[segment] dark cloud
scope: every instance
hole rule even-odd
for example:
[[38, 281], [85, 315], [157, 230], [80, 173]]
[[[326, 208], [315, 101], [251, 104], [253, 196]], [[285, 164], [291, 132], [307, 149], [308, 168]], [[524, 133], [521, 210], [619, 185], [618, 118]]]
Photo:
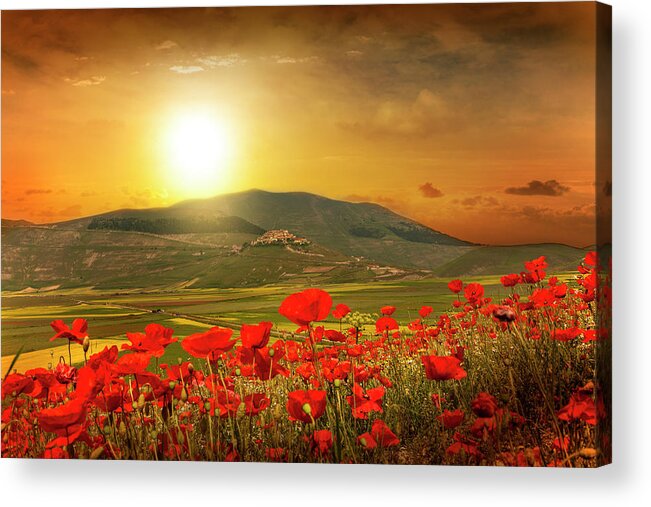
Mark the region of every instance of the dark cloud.
[[419, 190], [423, 197], [428, 198], [438, 198], [444, 196], [443, 192], [439, 189], [434, 187], [431, 182], [426, 182], [419, 186]]
[[531, 180], [526, 186], [518, 187], [510, 187], [505, 190], [507, 194], [530, 196], [536, 195], [545, 196], [560, 196], [571, 189], [569, 187], [562, 185], [556, 180], [550, 180], [543, 182], [539, 180]]

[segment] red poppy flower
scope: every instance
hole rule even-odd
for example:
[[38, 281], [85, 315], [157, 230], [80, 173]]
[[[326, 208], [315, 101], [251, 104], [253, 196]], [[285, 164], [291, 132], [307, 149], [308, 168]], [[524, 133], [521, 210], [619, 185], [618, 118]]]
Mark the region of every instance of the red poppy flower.
[[88, 366], [95, 369], [99, 367], [103, 362], [110, 363], [114, 363], [118, 359], [119, 351], [117, 346], [115, 344], [109, 348], [107, 345], [102, 351], [92, 355], [88, 358], [87, 365]]
[[379, 446], [384, 447], [391, 447], [399, 445], [400, 441], [396, 435], [391, 431], [384, 421], [376, 419], [372, 425], [371, 434]]
[[79, 423], [85, 418], [87, 409], [87, 401], [83, 398], [76, 398], [62, 405], [58, 406], [54, 408], [44, 409], [38, 414], [39, 423], [41, 428], [46, 431], [59, 434], [74, 425]]
[[376, 333], [381, 334], [385, 332], [399, 329], [399, 326], [396, 320], [389, 316], [385, 316], [378, 319], [376, 323]]
[[243, 347], [250, 348], [261, 348], [266, 346], [269, 341], [271, 329], [274, 325], [270, 322], [262, 322], [256, 325], [251, 325], [243, 324], [241, 328], [240, 335]]
[[312, 288], [288, 296], [282, 303], [279, 309], [279, 313], [291, 321], [303, 328], [316, 321], [321, 321], [327, 318], [332, 305], [332, 298], [328, 293], [320, 289]]
[[324, 331], [324, 337], [328, 340], [342, 343], [346, 341], [346, 335], [338, 331], [329, 329]]
[[582, 334], [582, 330], [578, 328], [574, 327], [573, 328], [563, 329], [555, 329], [551, 336], [552, 339], [557, 341], [566, 342], [570, 341], [576, 338]]
[[447, 429], [452, 429], [458, 426], [462, 423], [465, 418], [465, 414], [462, 409], [458, 409], [453, 411], [446, 410], [439, 416], [437, 418], [443, 425]]
[[461, 361], [457, 357], [451, 356], [438, 356], [433, 355], [429, 356], [421, 356], [421, 359], [425, 368], [427, 378], [431, 380], [459, 380], [467, 376], [466, 371], [460, 367]]
[[332, 314], [334, 318], [340, 320], [350, 313], [351, 309], [345, 304], [338, 304], [333, 311]]
[[243, 400], [245, 408], [245, 413], [248, 415], [256, 415], [270, 406], [270, 400], [265, 394], [261, 393], [253, 393], [255, 394], [246, 395]]
[[502, 276], [500, 280], [502, 285], [505, 287], [513, 287], [517, 285], [521, 280], [520, 275], [516, 274], [507, 274], [509, 275]]
[[579, 389], [571, 396], [568, 404], [561, 409], [557, 414], [559, 419], [570, 422], [574, 420], [582, 420], [593, 426], [597, 424], [598, 419], [597, 414], [597, 408], [591, 393]]
[[480, 392], [476, 397], [471, 403], [471, 407], [474, 413], [479, 417], [484, 418], [488, 418], [493, 416], [498, 407], [496, 398], [488, 393], [484, 392]]
[[237, 340], [230, 340], [233, 333], [232, 329], [214, 327], [203, 333], [197, 333], [189, 336], [182, 340], [181, 345], [183, 349], [194, 357], [205, 358], [209, 356], [211, 361], [215, 360], [222, 353], [229, 351], [235, 344]]
[[456, 279], [454, 280], [453, 280], [448, 283], [448, 287], [450, 291], [457, 294], [460, 293], [463, 288], [463, 284], [462, 280]]
[[544, 288], [540, 289], [535, 289], [531, 296], [529, 296], [529, 300], [534, 303], [535, 308], [540, 308], [546, 306], [551, 306], [556, 304], [556, 299], [553, 292], [550, 289]]
[[548, 264], [547, 264], [545, 256], [542, 256], [538, 258], [524, 263], [526, 269], [538, 279], [535, 281], [539, 281], [545, 278], [546, 274], [544, 270], [547, 268]]
[[421, 318], [425, 318], [431, 314], [433, 310], [434, 309], [430, 306], [422, 306], [420, 310], [419, 309], [419, 314]]
[[381, 314], [385, 316], [390, 316], [396, 311], [396, 307], [394, 306], [383, 306], [381, 309]]
[[153, 323], [145, 326], [145, 333], [125, 333], [131, 343], [122, 345], [122, 350], [130, 350], [134, 352], [146, 352], [155, 357], [161, 357], [164, 353], [166, 346], [179, 340], [172, 337], [173, 329], [164, 327], [163, 325]]
[[468, 283], [464, 289], [464, 296], [469, 303], [474, 304], [480, 301], [484, 294], [484, 289], [482, 285], [478, 283]]
[[314, 390], [300, 390], [291, 392], [288, 394], [287, 409], [290, 416], [289, 418], [294, 421], [298, 420], [307, 423], [311, 423], [323, 415], [325, 411], [327, 402], [326, 395], [326, 391]]
[[460, 454], [462, 452], [469, 456], [480, 458], [482, 454], [479, 450], [478, 445], [475, 441], [469, 439], [457, 432], [453, 436], [454, 443], [447, 448], [446, 452], [447, 454], [454, 455]]
[[129, 353], [119, 358], [117, 362], [110, 366], [113, 372], [118, 375], [123, 375], [136, 374], [144, 372], [148, 366], [151, 359], [151, 355], [147, 353]]
[[357, 442], [361, 445], [366, 449], [371, 450], [377, 448], [377, 442], [374, 437], [369, 433], [367, 432], [357, 437]]
[[59, 338], [66, 338], [70, 341], [80, 344], [82, 344], [85, 337], [88, 336], [87, 330], [88, 326], [87, 320], [78, 318], [73, 321], [71, 329], [66, 325], [63, 320], [53, 320], [50, 324], [56, 334], [49, 340], [52, 341]]
[[272, 347], [266, 347], [255, 349], [254, 362], [254, 370], [257, 377], [262, 380], [269, 380], [278, 375], [289, 377], [289, 371], [282, 365], [279, 362], [285, 353], [285, 348], [282, 341], [276, 341]]
[[363, 388], [357, 383], [355, 383], [352, 390], [354, 393], [346, 398], [352, 410], [353, 417], [357, 419], [367, 419], [370, 412], [383, 412], [382, 405], [382, 399], [385, 393], [385, 389], [381, 386], [369, 389], [365, 393]]
[[77, 377], [77, 370], [76, 368], [61, 362], [57, 364], [54, 370], [54, 374], [58, 382], [62, 384], [70, 384], [75, 382]]
[[333, 439], [332, 434], [329, 430], [325, 429], [323, 430], [318, 430], [313, 433], [311, 445], [312, 449], [316, 455], [320, 456], [324, 456], [328, 455], [333, 444]]
[[15, 373], [7, 376], [2, 384], [2, 399], [9, 395], [17, 396], [23, 393], [30, 393], [34, 388], [34, 381], [31, 377]]

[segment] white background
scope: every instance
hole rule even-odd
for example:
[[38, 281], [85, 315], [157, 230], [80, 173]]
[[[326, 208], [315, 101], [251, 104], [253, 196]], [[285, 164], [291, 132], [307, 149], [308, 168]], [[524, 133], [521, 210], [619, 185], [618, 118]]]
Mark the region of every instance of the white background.
[[[614, 267], [615, 271], [614, 392], [614, 465], [597, 470], [580, 470], [424, 467], [242, 464], [204, 463], [104, 462], [25, 460], [0, 460], [0, 497], [4, 505], [69, 505], [90, 504], [94, 507], [121, 504], [171, 505], [185, 507], [210, 504], [236, 506], [311, 505], [405, 505], [458, 507], [464, 505], [517, 505], [553, 507], [576, 506], [651, 505], [651, 389], [648, 372], [651, 332], [651, 246], [649, 242], [649, 211], [651, 200], [651, 135], [649, 128], [651, 81], [651, 3], [647, 0], [610, 0], [613, 6], [614, 152]], [[188, 2], [163, 0], [0, 0], [1, 9], [36, 8], [245, 5], [243, 1], [193, 0]], [[251, 2], [257, 5], [300, 5], [301, 1]], [[326, 1], [330, 4], [370, 3]]]

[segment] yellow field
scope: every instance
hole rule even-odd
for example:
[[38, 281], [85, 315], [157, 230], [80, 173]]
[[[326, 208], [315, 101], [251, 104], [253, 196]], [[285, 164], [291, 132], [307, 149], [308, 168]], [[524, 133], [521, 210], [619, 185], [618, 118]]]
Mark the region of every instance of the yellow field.
[[[23, 353], [19, 357], [13, 368], [20, 372], [39, 367], [46, 368], [50, 365], [55, 366], [61, 356], [68, 362], [68, 344], [53, 347], [41, 350]], [[119, 345], [127, 340], [123, 337], [111, 337], [91, 340], [90, 348], [87, 354], [89, 356], [100, 351], [106, 346]], [[74, 344], [71, 348], [73, 364], [79, 363], [83, 363], [84, 358], [83, 349], [78, 345]], [[5, 375], [15, 355], [2, 356], [2, 375]]]

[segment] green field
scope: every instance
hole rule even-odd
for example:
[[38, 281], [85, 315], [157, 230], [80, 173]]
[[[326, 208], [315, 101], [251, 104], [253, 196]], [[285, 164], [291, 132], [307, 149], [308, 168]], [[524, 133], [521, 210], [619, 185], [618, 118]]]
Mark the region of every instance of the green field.
[[[276, 331], [291, 333], [296, 327], [280, 316], [276, 310], [287, 295], [305, 289], [306, 285], [291, 285], [287, 284], [248, 288], [218, 289], [190, 289], [159, 291], [136, 291], [106, 292], [91, 290], [63, 290], [32, 294], [2, 293], [2, 357], [3, 373], [19, 349], [24, 348], [17, 366], [20, 371], [26, 367], [46, 366], [61, 355], [67, 358], [65, 342], [53, 343], [48, 340], [53, 334], [49, 324], [53, 319], [62, 319], [68, 323], [79, 317], [88, 319], [92, 351], [100, 350], [104, 345], [126, 340], [125, 332], [141, 332], [148, 323], [156, 322], [175, 330], [175, 336], [183, 337], [214, 325], [227, 326], [237, 330], [242, 323], [255, 323], [266, 320], [274, 322]], [[423, 305], [433, 306], [435, 315], [451, 310], [451, 303], [456, 297], [447, 288], [448, 277], [414, 281], [333, 284], [319, 286], [332, 295], [334, 304], [347, 303], [353, 311], [378, 313], [381, 306], [390, 304], [398, 308], [394, 316], [404, 325], [418, 316], [418, 309]], [[485, 285], [487, 295], [497, 299], [505, 297], [509, 292], [500, 285], [498, 276], [483, 276], [472, 279]], [[173, 360], [185, 354], [177, 343], [168, 348], [162, 361]], [[338, 329], [339, 323], [331, 318], [324, 325]], [[78, 354], [72, 361], [81, 361], [82, 356]]]

